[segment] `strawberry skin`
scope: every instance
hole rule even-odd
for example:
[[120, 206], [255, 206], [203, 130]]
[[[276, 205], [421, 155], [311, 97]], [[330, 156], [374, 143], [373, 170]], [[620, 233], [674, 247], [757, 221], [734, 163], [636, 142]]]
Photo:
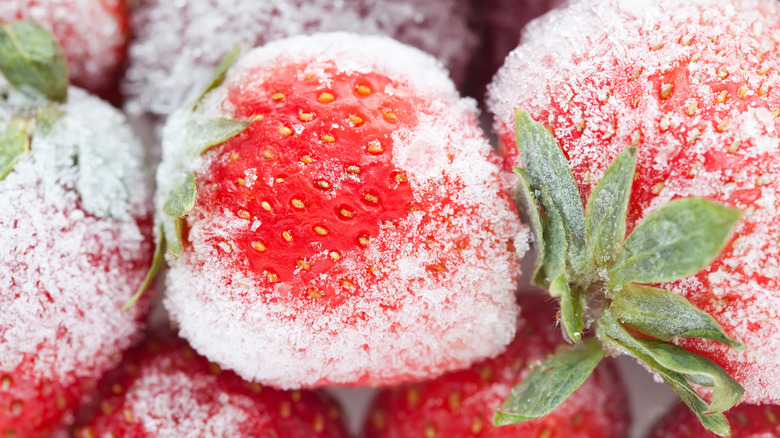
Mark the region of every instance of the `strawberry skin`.
[[96, 411], [85, 425], [76, 428], [75, 436], [80, 438], [110, 436], [145, 438], [168, 436], [230, 436], [253, 437], [281, 436], [294, 438], [323, 437], [335, 438], [348, 437], [338, 404], [325, 394], [308, 391], [280, 391], [245, 381], [230, 371], [224, 371], [193, 351], [183, 340], [166, 333], [149, 340], [126, 354], [120, 367], [101, 382], [101, 396], [95, 401]]
[[124, 0], [5, 0], [0, 5], [0, 22], [22, 19], [36, 21], [55, 35], [63, 47], [68, 60], [72, 84], [82, 87], [107, 99], [114, 100], [118, 95], [117, 85], [120, 74], [120, 68], [125, 59], [129, 32], [128, 23], [128, 15]]
[[528, 369], [554, 352], [560, 341], [560, 332], [555, 327], [554, 307], [538, 295], [522, 295], [520, 302], [522, 310], [517, 335], [506, 351], [499, 356], [476, 364], [467, 370], [450, 373], [431, 381], [384, 390], [375, 399], [364, 428], [364, 436], [376, 438], [423, 436], [428, 437], [485, 437], [618, 438], [626, 436], [630, 423], [627, 394], [612, 362], [603, 363], [570, 398], [543, 419], [501, 427], [493, 427], [492, 422], [493, 413], [509, 394], [512, 388], [528, 374]]
[[[517, 310], [513, 293], [519, 255], [525, 251], [527, 234], [502, 183], [502, 172], [476, 123], [473, 101], [460, 100], [453, 86], [429, 56], [389, 39], [336, 33], [284, 40], [253, 51], [231, 70], [223, 84], [205, 96], [196, 111], [181, 110], [166, 127], [163, 164], [158, 173], [161, 207], [174, 186], [176, 171], [184, 164], [197, 173], [197, 194], [194, 207], [185, 218], [184, 249], [178, 260], [171, 260], [166, 306], [195, 350], [246, 378], [286, 388], [329, 384], [383, 384], [430, 377], [497, 353], [511, 340]], [[192, 160], [186, 154], [194, 121], [213, 113], [253, 122], [241, 133]], [[407, 60], [407, 64], [388, 63], [381, 55], [384, 51]]]
[[[652, 211], [674, 199], [694, 196], [705, 197], [740, 209], [745, 213], [728, 246], [710, 266], [690, 278], [663, 285], [713, 316], [730, 335], [749, 346], [744, 353], [713, 342], [698, 340], [679, 340], [680, 345], [715, 361], [746, 388], [744, 402], [780, 402], [780, 383], [774, 371], [780, 363], [780, 321], [775, 316], [780, 309], [780, 224], [777, 220], [777, 201], [780, 190], [776, 110], [779, 106], [776, 48], [765, 44], [778, 27], [780, 12], [777, 2], [757, 0], [675, 2], [660, 0], [640, 5], [604, 2], [577, 2], [532, 24], [522, 45], [509, 58], [491, 86], [489, 100], [508, 165], [518, 165], [513, 138], [513, 112], [516, 107], [529, 111], [533, 118], [549, 127], [567, 157], [585, 201], [617, 154], [629, 143], [638, 146], [638, 164], [628, 211], [628, 232]], [[573, 32], [550, 37], [550, 29], [568, 28]]]
[[[731, 438], [768, 438], [780, 436], [780, 406], [774, 405], [758, 405], [742, 404], [724, 413], [728, 419], [732, 429]], [[702, 427], [695, 416], [685, 406], [675, 405], [647, 436], [647, 438], [708, 438], [717, 436]]]

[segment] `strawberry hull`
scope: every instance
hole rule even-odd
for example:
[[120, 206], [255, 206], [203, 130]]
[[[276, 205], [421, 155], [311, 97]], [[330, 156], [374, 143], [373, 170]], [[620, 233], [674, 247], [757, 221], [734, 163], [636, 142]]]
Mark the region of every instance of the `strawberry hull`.
[[[324, 34], [272, 43], [249, 54], [230, 71], [223, 85], [206, 95], [195, 112], [180, 111], [166, 127], [163, 164], [158, 174], [161, 194], [174, 193], [176, 166], [186, 166], [197, 175], [197, 197], [187, 215], [181, 257], [170, 261], [165, 305], [194, 349], [245, 378], [284, 388], [345, 384], [353, 385], [388, 384], [433, 376], [499, 352], [513, 336], [515, 314], [514, 281], [528, 238], [502, 182], [503, 174], [476, 122], [474, 101], [462, 100], [433, 59], [389, 39], [338, 34]], [[191, 121], [205, 114], [252, 120], [247, 129], [195, 158], [186, 156]], [[406, 60], [408, 65], [387, 62], [384, 53]]]

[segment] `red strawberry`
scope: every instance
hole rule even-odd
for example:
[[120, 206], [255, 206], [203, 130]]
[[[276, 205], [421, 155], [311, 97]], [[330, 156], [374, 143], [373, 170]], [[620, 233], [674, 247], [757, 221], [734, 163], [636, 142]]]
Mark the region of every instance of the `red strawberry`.
[[[500, 180], [501, 173], [477, 124], [472, 101], [460, 100], [454, 88], [432, 58], [389, 39], [342, 34], [324, 34], [281, 41], [254, 51], [232, 70], [224, 84], [207, 94], [195, 109], [181, 110], [166, 127], [163, 164], [159, 171], [160, 205], [167, 214], [166, 236], [174, 258], [180, 250], [171, 216], [182, 217], [184, 248], [169, 270], [166, 305], [185, 336], [200, 353], [247, 378], [287, 388], [335, 383], [383, 384], [436, 375], [498, 352], [512, 339], [516, 310], [513, 291], [518, 262], [515, 237], [523, 253], [526, 236]], [[225, 141], [200, 155], [203, 145]], [[203, 141], [204, 126], [216, 129]], [[232, 120], [207, 118], [224, 115]], [[405, 59], [401, 65], [389, 59]]]
[[[732, 429], [731, 438], [765, 438], [780, 437], [780, 406], [774, 405], [756, 405], [742, 404], [724, 413], [728, 419]], [[716, 436], [702, 427], [694, 415], [682, 405], [676, 405], [659, 423], [646, 438], [707, 438]]]
[[[563, 10], [552, 12], [528, 32], [523, 43], [509, 58], [490, 89], [490, 106], [496, 117], [495, 125], [512, 166], [521, 164], [515, 149], [515, 108], [527, 110], [533, 118], [546, 126], [565, 155], [582, 202], [589, 199], [609, 166], [620, 154], [637, 163], [627, 210], [626, 236], [656, 212], [679, 206], [678, 199], [697, 196], [740, 209], [742, 218], [730, 239], [725, 233], [713, 241], [713, 249], [726, 242], [723, 252], [704, 261], [700, 271], [681, 269], [681, 275], [672, 275], [673, 264], [688, 264], [687, 256], [700, 250], [711, 232], [702, 214], [716, 204], [696, 201], [698, 210], [679, 210], [678, 218], [688, 215], [693, 226], [683, 233], [679, 227], [656, 228], [658, 242], [672, 242], [681, 234], [701, 237], [696, 245], [681, 245], [679, 254], [659, 257], [652, 263], [668, 261], [666, 275], [651, 276], [633, 272], [641, 281], [668, 289], [713, 316], [727, 334], [747, 345], [746, 352], [704, 339], [679, 339], [675, 342], [714, 361], [744, 386], [746, 402], [780, 402], [780, 382], [775, 371], [780, 364], [780, 286], [780, 223], [777, 219], [780, 163], [777, 114], [780, 104], [777, 47], [769, 43], [780, 27], [780, 4], [767, 0], [698, 0], [687, 2], [656, 0], [648, 2], [576, 2]], [[606, 298], [598, 308], [607, 309], [624, 279], [608, 279], [593, 276], [589, 289]], [[692, 321], [675, 315], [655, 332], [675, 333], [679, 323]], [[604, 280], [613, 281], [618, 288], [604, 291]], [[633, 152], [626, 145], [636, 146], [636, 158], [628, 158]], [[630, 318], [618, 318], [624, 325]]]
[[166, 0], [146, 0], [134, 11], [131, 19], [135, 36], [130, 46], [128, 71], [123, 84], [123, 92], [128, 98], [127, 110], [134, 114], [168, 115], [191, 99], [200, 84], [206, 81], [222, 55], [238, 42], [249, 49], [281, 38], [318, 32], [344, 31], [367, 35], [386, 35], [431, 53], [451, 70], [456, 83], [462, 83], [477, 39], [469, 27], [471, 9], [468, 0], [344, 0], [336, 2], [329, 0], [292, 0], [281, 2], [274, 0], [232, 0], [229, 5], [206, 0], [193, 0], [177, 3]]
[[518, 334], [505, 352], [496, 358], [483, 361], [464, 371], [453, 372], [431, 381], [388, 389], [379, 393], [370, 411], [364, 431], [366, 437], [381, 438], [422, 436], [427, 437], [481, 437], [618, 438], [627, 436], [630, 419], [627, 395], [613, 363], [603, 363], [567, 401], [541, 420], [502, 427], [493, 426], [493, 414], [515, 385], [528, 375], [529, 369], [554, 351], [560, 342], [560, 332], [554, 329], [555, 319], [550, 303], [535, 295], [526, 295], [520, 302], [522, 309], [518, 324]]
[[69, 63], [70, 75], [73, 83], [105, 98], [115, 99], [117, 95], [117, 84], [120, 74], [120, 66], [124, 62], [129, 32], [125, 0], [4, 0], [0, 6], [0, 21], [27, 20], [34, 20], [53, 33], [63, 47]]
[[[45, 437], [73, 418], [73, 409], [103, 373], [117, 364], [121, 351], [137, 339], [149, 303], [145, 302], [128, 312], [119, 311], [142, 281], [152, 257], [151, 227], [151, 186], [144, 168], [141, 146], [119, 111], [79, 89], [67, 87], [66, 64], [53, 39], [40, 27], [28, 22], [0, 25], [0, 160], [0, 283], [0, 435], [22, 437]], [[39, 64], [24, 64], [28, 53], [36, 53]], [[53, 54], [52, 59], [39, 59], [45, 54]]]
[[324, 394], [310, 391], [280, 391], [245, 381], [230, 371], [224, 371], [203, 357], [198, 355], [182, 340], [164, 333], [125, 354], [121, 367], [101, 382], [101, 396], [94, 402], [98, 409], [84, 426], [77, 428], [75, 436], [80, 438], [110, 436], [144, 438], [171, 436], [267, 437], [272, 436], [296, 438], [323, 437], [348, 437], [338, 404]]

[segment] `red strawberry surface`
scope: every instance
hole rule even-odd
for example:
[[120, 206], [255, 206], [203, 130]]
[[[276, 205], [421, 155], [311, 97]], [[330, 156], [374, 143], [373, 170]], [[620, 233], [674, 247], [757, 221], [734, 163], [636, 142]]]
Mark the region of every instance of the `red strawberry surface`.
[[[10, 61], [7, 44], [0, 51], [0, 169], [0, 267], [0, 435], [20, 437], [45, 437], [57, 433], [61, 426], [73, 421], [73, 413], [81, 398], [93, 388], [97, 379], [119, 362], [119, 355], [138, 338], [148, 306], [147, 299], [126, 313], [119, 310], [142, 282], [152, 258], [151, 184], [144, 170], [142, 147], [119, 111], [82, 90], [67, 87], [65, 61], [47, 63], [44, 70]], [[3, 29], [4, 35], [15, 34], [14, 47], [38, 50], [28, 43], [49, 40], [49, 50], [57, 44], [40, 26], [23, 23]], [[4, 76], [10, 63], [16, 66], [17, 75]], [[34, 93], [41, 89], [46, 91], [32, 99], [22, 93]]]
[[[732, 431], [731, 438], [771, 438], [780, 437], [780, 406], [774, 405], [757, 405], [743, 404], [733, 408], [725, 414], [729, 421]], [[648, 438], [708, 438], [717, 436], [702, 427], [694, 415], [685, 406], [675, 405], [646, 437]]]
[[[196, 350], [244, 377], [287, 388], [335, 383], [387, 384], [408, 379], [429, 377], [499, 352], [514, 334], [514, 282], [527, 235], [501, 182], [502, 174], [476, 122], [473, 101], [460, 100], [453, 86], [431, 57], [389, 39], [341, 34], [322, 34], [281, 41], [253, 51], [231, 70], [223, 85], [206, 95], [195, 111], [184, 109], [166, 127], [163, 164], [158, 173], [161, 194], [172, 194], [182, 165], [197, 172], [194, 208], [186, 214], [181, 257], [171, 261], [166, 306]], [[253, 121], [242, 133], [196, 157], [191, 156], [193, 126], [214, 114]], [[391, 55], [407, 61], [403, 64], [389, 61]]]
[[89, 420], [75, 430], [75, 436], [80, 438], [110, 436], [139, 438], [171, 436], [192, 437], [211, 436], [308, 438], [313, 437], [348, 437], [339, 405], [325, 394], [309, 391], [281, 391], [243, 380], [234, 373], [225, 371], [193, 351], [186, 342], [164, 332], [146, 341], [126, 354], [120, 367], [101, 382], [101, 394], [95, 402], [96, 409]]
[[191, 0], [180, 4], [164, 0], [146, 0], [134, 10], [131, 19], [135, 36], [130, 46], [128, 71], [122, 87], [127, 99], [127, 108], [131, 113], [166, 116], [190, 100], [224, 54], [240, 41], [244, 48], [256, 47], [281, 38], [318, 32], [344, 31], [367, 35], [386, 35], [432, 54], [449, 68], [457, 84], [465, 80], [467, 66], [477, 42], [476, 34], [470, 29], [471, 9], [468, 0], [348, 0], [336, 2], [328, 0], [232, 0], [229, 5], [206, 0]]
[[509, 394], [512, 388], [528, 375], [529, 369], [555, 351], [560, 342], [560, 331], [555, 326], [554, 304], [536, 295], [521, 295], [521, 315], [518, 321], [518, 333], [505, 352], [495, 358], [483, 361], [466, 370], [449, 373], [437, 379], [417, 384], [410, 384], [380, 392], [374, 402], [365, 425], [364, 437], [385, 438], [422, 436], [429, 437], [473, 437], [618, 438], [627, 436], [630, 420], [629, 407], [626, 391], [612, 362], [604, 362], [573, 395], [551, 413], [539, 420], [495, 428], [492, 422], [494, 412]]
[[4, 0], [0, 6], [0, 21], [27, 20], [34, 20], [53, 33], [63, 47], [68, 60], [71, 79], [73, 84], [84, 88], [105, 98], [113, 99], [117, 97], [117, 88], [121, 65], [125, 59], [129, 32], [128, 23], [128, 15], [124, 0]]
[[758, 0], [708, 1], [679, 2], [659, 0], [641, 3], [577, 2], [540, 20], [526, 35], [524, 43], [508, 59], [490, 89], [490, 108], [496, 116], [495, 126], [508, 157], [507, 166], [520, 164], [514, 146], [514, 109], [521, 108], [550, 129], [568, 160], [584, 202], [619, 152], [630, 144], [638, 147], [638, 163], [628, 210], [628, 232], [646, 215], [675, 199], [695, 196], [708, 198], [743, 210], [742, 219], [725, 249], [712, 264], [695, 275], [664, 286], [713, 316], [728, 334], [748, 345], [744, 353], [706, 340], [679, 340], [680, 344], [717, 362], [747, 390], [743, 402], [780, 402], [780, 382], [775, 371], [780, 363], [780, 223], [777, 219], [780, 162], [777, 112], [780, 108], [776, 55], [777, 49], [771, 42], [780, 25], [780, 8], [776, 1]]

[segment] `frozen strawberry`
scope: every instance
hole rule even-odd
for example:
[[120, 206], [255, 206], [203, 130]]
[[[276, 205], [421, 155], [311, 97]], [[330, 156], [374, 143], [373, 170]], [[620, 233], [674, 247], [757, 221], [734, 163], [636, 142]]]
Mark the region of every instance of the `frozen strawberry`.
[[71, 80], [74, 84], [106, 98], [116, 98], [120, 67], [126, 56], [126, 48], [128, 37], [128, 18], [124, 0], [4, 0], [0, 5], [0, 22], [18, 20], [34, 20], [53, 33], [63, 47], [68, 60]]
[[333, 438], [348, 437], [338, 404], [325, 394], [311, 391], [281, 391], [245, 381], [232, 372], [221, 370], [219, 366], [196, 354], [184, 341], [169, 334], [163, 334], [149, 340], [126, 354], [118, 371], [111, 374], [101, 382], [101, 395], [95, 402], [97, 408], [85, 425], [76, 428], [75, 437], [81, 438], [110, 436], [144, 438], [172, 436], [193, 437], [211, 436], [218, 437], [287, 437], [294, 438], [327, 437]]
[[[141, 284], [153, 254], [150, 177], [143, 169], [142, 149], [120, 112], [80, 89], [67, 87], [65, 60], [52, 38], [40, 27], [28, 22], [0, 25], [0, 229], [0, 309], [0, 432], [3, 436], [44, 437], [72, 419], [73, 407], [103, 373], [117, 364], [121, 351], [137, 339], [148, 304], [144, 302], [125, 313], [119, 310]], [[26, 64], [24, 60], [38, 60], [37, 64]]]
[[463, 438], [470, 437], [621, 438], [627, 436], [630, 420], [628, 399], [620, 378], [611, 362], [604, 362], [568, 400], [541, 420], [502, 427], [493, 426], [494, 413], [511, 391], [514, 386], [527, 376], [532, 368], [554, 351], [561, 341], [559, 331], [555, 329], [554, 305], [535, 295], [524, 295], [520, 301], [521, 309], [517, 335], [505, 352], [496, 358], [483, 361], [466, 370], [450, 373], [431, 381], [384, 390], [378, 394], [368, 415], [363, 436], [372, 438], [433, 437]]
[[[756, 405], [742, 404], [725, 413], [731, 425], [732, 431], [731, 438], [773, 438], [780, 437], [780, 406], [774, 405]], [[678, 405], [671, 410], [647, 436], [647, 438], [708, 438], [717, 436], [702, 427], [694, 415], [682, 405]]]
[[502, 190], [501, 171], [476, 121], [475, 102], [461, 98], [433, 57], [387, 38], [338, 33], [286, 39], [252, 51], [230, 73], [224, 83], [192, 107], [177, 112], [166, 127], [158, 182], [170, 263], [165, 304], [194, 348], [212, 360], [248, 379], [286, 388], [329, 384], [383, 384], [430, 377], [500, 352], [513, 336], [516, 311], [514, 293], [519, 257], [527, 247], [527, 229], [521, 226], [509, 194]]
[[[780, 5], [775, 1], [751, 0], [681, 2], [656, 0], [642, 3], [576, 2], [531, 24], [522, 45], [512, 53], [490, 88], [490, 105], [509, 165], [522, 165], [525, 182], [537, 178], [542, 161], [518, 157], [534, 142], [515, 146], [515, 137], [545, 139], [544, 129], [531, 128], [531, 118], [544, 125], [565, 164], [558, 169], [559, 182], [533, 194], [543, 205], [550, 196], [569, 236], [566, 263], [584, 298], [602, 297], [598, 309], [612, 309], [612, 319], [650, 337], [672, 341], [721, 365], [722, 371], [711, 368], [705, 383], [717, 392], [728, 385], [723, 369], [745, 387], [744, 402], [780, 402], [780, 380], [775, 372], [780, 363], [780, 236], [778, 213], [780, 159], [777, 116], [780, 105], [777, 49], [771, 42], [780, 22]], [[672, 312], [647, 324], [635, 311], [664, 302], [683, 312], [684, 302], [671, 297], [682, 297], [714, 318], [723, 331], [702, 314]], [[646, 347], [632, 346], [633, 335], [618, 341], [618, 350], [648, 353]], [[687, 386], [673, 375], [666, 376], [678, 390], [689, 395]], [[663, 344], [663, 348], [702, 364], [712, 365]], [[692, 399], [700, 414], [713, 413]], [[549, 284], [554, 280], [542, 272], [538, 279]], [[582, 220], [584, 201], [591, 219]], [[736, 218], [739, 223], [732, 234], [727, 233]], [[648, 365], [657, 370], [664, 367], [657, 361]], [[618, 336], [619, 325], [612, 325], [612, 336]], [[672, 296], [649, 286], [668, 289]]]
[[431, 53], [448, 67], [458, 83], [464, 79], [467, 65], [477, 41], [475, 36], [468, 26], [470, 11], [468, 0], [347, 0], [335, 2], [328, 0], [236, 0], [229, 2], [216, 2], [208, 0], [173, 2], [166, 0], [146, 0], [133, 12], [132, 20], [135, 37], [129, 49], [129, 68], [123, 86], [123, 92], [128, 99], [126, 108], [130, 113], [166, 116], [194, 98], [198, 87], [206, 81], [221, 57], [239, 42], [247, 49], [281, 38], [318, 32], [345, 31], [361, 34], [386, 35]]

